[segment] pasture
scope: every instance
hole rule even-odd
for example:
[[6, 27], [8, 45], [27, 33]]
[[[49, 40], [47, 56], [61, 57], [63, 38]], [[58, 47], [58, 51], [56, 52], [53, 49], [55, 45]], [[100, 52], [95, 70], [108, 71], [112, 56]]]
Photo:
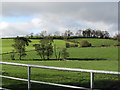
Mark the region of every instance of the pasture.
[[113, 46], [116, 42], [117, 44], [117, 41], [108, 39], [103, 39], [89, 38], [80, 38], [76, 39], [70, 39], [71, 41], [75, 41], [79, 42], [83, 40], [86, 40], [92, 44], [92, 46], [96, 46], [107, 45]]
[[[79, 59], [77, 60], [82, 59], [104, 59], [102, 60], [112, 59], [117, 60], [118, 58], [118, 47], [87, 47], [85, 48], [77, 47], [75, 48], [68, 48], [68, 51], [70, 54], [71, 55], [67, 58], [70, 59], [76, 60]], [[3, 54], [2, 56], [3, 60], [7, 60], [11, 59], [10, 56], [11, 55], [10, 52], [12, 52], [13, 48], [12, 46], [13, 42], [13, 40], [11, 39], [3, 39], [2, 42], [2, 53], [9, 53], [7, 54]], [[32, 60], [37, 59], [41, 59], [37, 54], [36, 56], [36, 51], [34, 51], [33, 43], [34, 44], [38, 44], [39, 42], [39, 40], [30, 40], [32, 41], [29, 46], [26, 47], [27, 55], [28, 56], [23, 57], [23, 59]], [[65, 47], [65, 43], [68, 41], [60, 40], [54, 40], [53, 47], [55, 43], [56, 45], [56, 47], [59, 48], [63, 48]], [[51, 59], [55, 59], [55, 55], [53, 53], [53, 57], [52, 55]], [[16, 53], [15, 58], [18, 59], [18, 55]], [[102, 42], [98, 42], [96, 43], [100, 43]]]
[[[1, 40], [2, 42], [2, 53], [7, 53], [12, 52], [13, 49], [12, 44], [14, 43], [13, 39], [3, 39]], [[39, 44], [39, 41], [41, 40], [37, 39], [32, 39], [31, 42], [32, 40], [31, 44], [30, 42], [28, 47], [26, 47], [26, 51], [34, 50], [33, 44], [34, 45], [35, 44]], [[56, 46], [61, 48], [64, 47], [65, 47], [65, 45], [66, 41], [62, 40], [54, 40], [54, 43], [52, 44], [56, 44]]]
[[[72, 47], [67, 49], [70, 55], [69, 56], [66, 61], [59, 61], [55, 59], [55, 55], [53, 54], [50, 60], [42, 61], [41, 62], [41, 58], [37, 55], [36, 56], [36, 51], [34, 51], [34, 49], [33, 45], [39, 43], [39, 40], [37, 39], [31, 39], [32, 42], [31, 42], [29, 46], [26, 47], [27, 55], [28, 56], [23, 57], [22, 60], [18, 60], [18, 56], [16, 52], [15, 59], [17, 60], [11, 60], [10, 56], [13, 49], [12, 44], [13, 44], [13, 40], [11, 39], [2, 39], [2, 53], [4, 53], [0, 56], [2, 57], [2, 61], [9, 62], [22, 63], [27, 64], [40, 65], [49, 66], [62, 67], [73, 68], [86, 69], [97, 70], [114, 71], [118, 71], [118, 47], [113, 47], [113, 44], [117, 42], [113, 40], [103, 39], [86, 39], [95, 46], [99, 46], [103, 43], [101, 42], [106, 42], [110, 44], [110, 47], [83, 47], [85, 48], [79, 47]], [[90, 77], [89, 73], [76, 72], [66, 71], [50, 70], [44, 69], [32, 68], [32, 79], [35, 80], [43, 81], [47, 82], [65, 84], [78, 86], [89, 87], [89, 82], [90, 80], [89, 75]], [[97, 74], [96, 74], [95, 77], [95, 88], [111, 88], [118, 87], [118, 79], [118, 75]], [[27, 68], [18, 66], [2, 65], [2, 71], [3, 75], [11, 76], [21, 78], [27, 78]], [[15, 80], [3, 79], [2, 83], [3, 85], [3, 87], [7, 87], [14, 90], [18, 87], [19, 87], [22, 89], [27, 89], [27, 82], [17, 81]], [[63, 89], [66, 90], [70, 90], [70, 89], [52, 86], [39, 84], [32, 84], [33, 90], [36, 90], [36, 87], [43, 90], [55, 89], [59, 90]], [[68, 41], [61, 40], [56, 40], [58, 39], [54, 40], [53, 47], [55, 43], [57, 48], [61, 48], [65, 47], [65, 43]], [[73, 39], [76, 40], [82, 40], [80, 39]], [[114, 87], [112, 86], [113, 84], [114, 86]]]
[[[41, 81], [54, 83], [65, 84], [79, 86], [89, 87], [89, 82], [90, 80], [89, 75], [90, 77], [89, 73], [78, 72], [64, 71], [52, 70], [44, 69], [32, 68], [31, 72], [32, 74], [32, 80], [36, 80]], [[118, 65], [117, 67], [118, 62], [116, 61], [11, 61], [11, 60], [8, 62], [22, 63], [29, 64], [40, 65], [49, 66], [62, 67], [86, 69], [99, 70], [113, 71], [117, 71], [118, 69]], [[111, 86], [110, 86], [113, 82], [117, 85], [115, 81], [118, 80], [118, 75], [114, 75], [100, 74], [95, 74], [95, 88], [111, 88]], [[26, 78], [27, 80], [27, 69], [26, 67], [14, 66], [7, 65], [3, 65], [3, 75], [6, 75], [21, 78]], [[11, 80], [7, 79], [3, 79], [3, 85], [6, 87], [12, 88], [13, 85], [21, 86], [23, 88], [27, 88], [26, 86], [22, 86], [23, 84], [27, 84], [27, 83], [19, 81]], [[38, 88], [41, 88], [41, 85], [38, 85]], [[50, 87], [52, 86], [47, 86], [47, 90]], [[35, 88], [34, 84], [32, 87]], [[105, 83], [108, 82], [109, 80], [109, 83]], [[51, 87], [54, 88], [56, 87]], [[103, 86], [104, 85], [106, 86]]]

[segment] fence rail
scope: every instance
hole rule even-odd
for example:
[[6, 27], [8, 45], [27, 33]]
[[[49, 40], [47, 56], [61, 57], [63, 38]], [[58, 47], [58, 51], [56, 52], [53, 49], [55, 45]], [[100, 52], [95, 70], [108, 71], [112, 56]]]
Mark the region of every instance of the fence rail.
[[[56, 67], [46, 66], [36, 65], [24, 64], [18, 63], [4, 62], [0, 62], [0, 64], [13, 65], [19, 66], [28, 67], [28, 79], [25, 79], [12, 77], [0, 75], [0, 77], [12, 79], [24, 81], [27, 81], [28, 83], [28, 90], [32, 89], [31, 88], [31, 83], [30, 85], [31, 82], [36, 83], [38, 83], [45, 84], [58, 86], [71, 88], [82, 89], [86, 89], [86, 90], [90, 89], [94, 89], [94, 73], [110, 74], [116, 75], [120, 75], [120, 72], [107, 71], [97, 70], [93, 70], [83, 69], [69, 68]], [[47, 69], [60, 70], [69, 71], [82, 72], [86, 72], [90, 73], [90, 88], [80, 87], [67, 85], [57, 84], [53, 83], [43, 82], [31, 80], [31, 68], [40, 68]]]

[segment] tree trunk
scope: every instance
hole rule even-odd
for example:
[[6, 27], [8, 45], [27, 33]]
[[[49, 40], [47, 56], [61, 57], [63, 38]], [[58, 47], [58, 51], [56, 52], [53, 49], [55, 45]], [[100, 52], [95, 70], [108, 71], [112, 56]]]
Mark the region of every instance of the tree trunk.
[[21, 61], [21, 56], [22, 58], [21, 54], [19, 58]]
[[56, 51], [56, 45], [54, 43], [54, 51], [56, 59], [58, 59]]
[[60, 60], [60, 51], [58, 55], [58, 60]]
[[48, 55], [47, 57], [48, 61], [50, 59]]

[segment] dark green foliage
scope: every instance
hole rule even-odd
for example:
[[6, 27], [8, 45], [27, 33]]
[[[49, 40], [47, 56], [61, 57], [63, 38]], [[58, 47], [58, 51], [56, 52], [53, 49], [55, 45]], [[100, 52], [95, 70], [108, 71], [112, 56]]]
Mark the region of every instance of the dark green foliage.
[[61, 48], [57, 47], [56, 48], [56, 44], [54, 44], [54, 53], [57, 60], [60, 60], [61, 54]]
[[76, 44], [70, 44], [70, 47], [78, 47], [78, 45]]
[[74, 47], [78, 47], [78, 44], [72, 44], [66, 43], [66, 48]]
[[14, 49], [11, 53], [11, 60], [15, 60], [15, 54]]
[[36, 53], [37, 51], [37, 55], [39, 55], [42, 59], [42, 51], [40, 47], [40, 44], [35, 44], [33, 45], [35, 48]]
[[[88, 29], [81, 31], [83, 30], [78, 30], [76, 34], [80, 36], [87, 37], [101, 38], [109, 38], [109, 33], [106, 31], [97, 30], [93, 30], [89, 28]], [[81, 33], [82, 33], [82, 34], [81, 35]]]
[[65, 59], [68, 57], [69, 57], [69, 53], [66, 48], [63, 48], [61, 53], [64, 60]]
[[90, 47], [91, 46], [91, 42], [90, 44], [87, 40], [82, 40], [80, 43], [81, 47]]
[[52, 47], [53, 40], [50, 38], [45, 38], [40, 40], [40, 44], [36, 44], [32, 45], [35, 47], [35, 51], [36, 50], [38, 55], [44, 60], [47, 58], [48, 59], [50, 59], [50, 56], [54, 55], [53, 54], [53, 45]]
[[28, 46], [29, 44], [29, 42], [32, 42], [28, 39], [23, 37], [16, 37], [14, 40], [14, 44], [11, 46], [13, 46], [17, 53], [20, 53], [18, 54], [19, 56], [20, 61], [22, 57], [25, 56], [26, 56], [25, 50], [25, 46]]
[[66, 48], [70, 48], [70, 44], [68, 43], [66, 43]]

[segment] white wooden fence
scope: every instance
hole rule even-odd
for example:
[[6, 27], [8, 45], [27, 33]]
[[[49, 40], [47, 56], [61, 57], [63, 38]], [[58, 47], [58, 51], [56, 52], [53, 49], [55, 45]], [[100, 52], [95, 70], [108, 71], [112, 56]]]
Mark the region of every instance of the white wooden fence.
[[[28, 83], [28, 90], [32, 89], [31, 88], [31, 84], [29, 83], [37, 83], [51, 85], [64, 87], [78, 89], [93, 90], [94, 89], [95, 90], [94, 87], [94, 73], [100, 73], [107, 74], [120, 75], [120, 72], [107, 71], [95, 70], [81, 69], [72, 68], [68, 68], [54, 67], [48, 66], [34, 65], [24, 64], [18, 63], [4, 62], [0, 62], [0, 64], [4, 64], [11, 65], [21, 66], [28, 67], [28, 79], [25, 79], [13, 77], [0, 75], [0, 77], [11, 79], [25, 81], [29, 82]], [[65, 85], [52, 83], [44, 82], [39, 81], [31, 80], [31, 68], [38, 68], [49, 69], [58, 70], [71, 71], [82, 72], [86, 72], [90, 73], [90, 88], [81, 87], [75, 86]]]

